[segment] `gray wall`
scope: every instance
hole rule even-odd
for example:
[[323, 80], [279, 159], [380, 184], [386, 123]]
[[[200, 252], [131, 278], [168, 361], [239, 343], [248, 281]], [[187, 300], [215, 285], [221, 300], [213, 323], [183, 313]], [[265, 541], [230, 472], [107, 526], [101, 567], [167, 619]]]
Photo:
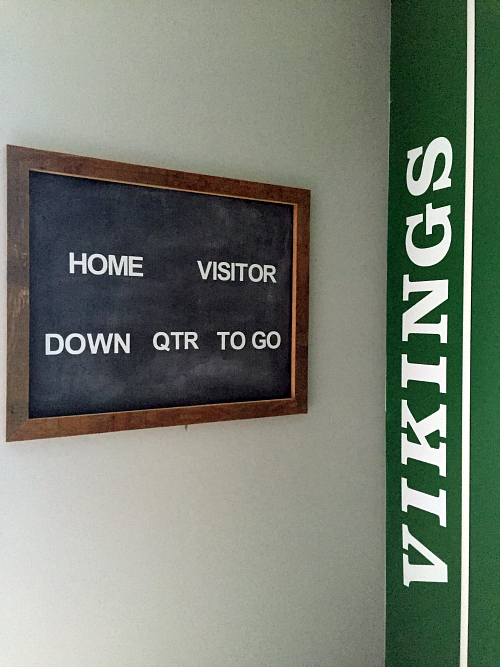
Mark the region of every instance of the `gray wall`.
[[[384, 593], [384, 342], [389, 20], [389, 0], [0, 0], [0, 229], [5, 247], [5, 147], [6, 143], [312, 189], [310, 412], [306, 415], [0, 445], [1, 667], [167, 666], [172, 667], [377, 667], [383, 663]], [[1, 359], [5, 363], [5, 298], [1, 298]], [[5, 293], [5, 251], [1, 253], [0, 289]]]

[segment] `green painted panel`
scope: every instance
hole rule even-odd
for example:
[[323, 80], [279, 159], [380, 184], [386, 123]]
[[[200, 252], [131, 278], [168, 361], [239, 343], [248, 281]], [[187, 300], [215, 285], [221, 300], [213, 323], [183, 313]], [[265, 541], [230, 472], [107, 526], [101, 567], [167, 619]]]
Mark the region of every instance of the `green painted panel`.
[[476, 64], [475, 149], [472, 318], [471, 351], [471, 515], [469, 667], [498, 667], [500, 663], [500, 2], [496, 0], [477, 0], [476, 5]]
[[[389, 198], [387, 360], [387, 636], [386, 667], [448, 667], [459, 666], [461, 565], [461, 417], [463, 250], [466, 113], [466, 0], [392, 0], [390, 191]], [[417, 449], [405, 448], [413, 454], [402, 464], [402, 437], [419, 446], [416, 428], [424, 432], [422, 421], [434, 413], [442, 431], [430, 430], [427, 438], [435, 460], [440, 441], [446, 445], [446, 468], [415, 458]], [[410, 565], [429, 565], [422, 546], [403, 548], [403, 524], [412, 536], [441, 562], [438, 568], [421, 570], [407, 566], [405, 572], [417, 578], [443, 578], [443, 565], [446, 569], [446, 581], [405, 581], [404, 555]], [[409, 363], [426, 365], [424, 377], [430, 378], [430, 365], [447, 364], [443, 383], [411, 379], [403, 387], [402, 370], [404, 355]], [[419, 320], [414, 309], [403, 324], [403, 315], [428, 294], [441, 295], [446, 284], [447, 296]], [[445, 253], [447, 226], [439, 224], [427, 231], [426, 224], [438, 218], [431, 211], [447, 209], [452, 241]], [[408, 151], [422, 147], [423, 157], [416, 158], [412, 175], [417, 184], [410, 193], [407, 178]], [[405, 402], [419, 426], [401, 425]], [[440, 153], [431, 161], [432, 148], [450, 144], [453, 158]], [[431, 163], [428, 188], [421, 176], [423, 160]], [[427, 496], [404, 493], [404, 498], [411, 501], [403, 512], [403, 479], [409, 488]], [[450, 183], [435, 183], [451, 163]], [[403, 301], [404, 275], [411, 284]], [[435, 246], [435, 253], [412, 251]], [[412, 367], [407, 376], [417, 377], [417, 367]], [[445, 141], [431, 143], [442, 136]]]

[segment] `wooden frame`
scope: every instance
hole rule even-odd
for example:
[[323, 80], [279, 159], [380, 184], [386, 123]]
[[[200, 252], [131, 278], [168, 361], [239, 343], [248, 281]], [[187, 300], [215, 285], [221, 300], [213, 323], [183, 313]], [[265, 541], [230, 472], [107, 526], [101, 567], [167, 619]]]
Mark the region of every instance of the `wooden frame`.
[[[8, 330], [7, 353], [7, 440], [12, 441], [134, 429], [303, 413], [307, 412], [308, 259], [309, 255], [309, 214], [310, 192], [306, 190], [134, 165], [13, 146], [7, 146], [8, 188]], [[292, 323], [291, 398], [185, 406], [39, 418], [29, 418], [29, 316], [30, 310], [29, 265], [30, 207], [29, 174], [31, 170], [120, 183], [145, 185], [173, 190], [220, 195], [225, 197], [293, 204]]]

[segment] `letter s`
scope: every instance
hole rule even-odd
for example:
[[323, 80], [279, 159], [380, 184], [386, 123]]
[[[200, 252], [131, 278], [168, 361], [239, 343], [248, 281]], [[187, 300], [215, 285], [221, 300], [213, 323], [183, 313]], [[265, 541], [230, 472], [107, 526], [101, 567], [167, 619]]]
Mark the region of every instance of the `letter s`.
[[428, 146], [424, 155], [420, 176], [415, 180], [413, 177], [413, 172], [416, 160], [423, 154], [423, 146], [408, 151], [407, 154], [408, 161], [406, 179], [407, 188], [412, 195], [417, 196], [424, 194], [430, 186], [432, 180], [435, 164], [439, 155], [444, 155], [445, 163], [443, 171], [441, 175], [433, 184], [433, 190], [445, 189], [451, 186], [451, 180], [449, 177], [452, 165], [453, 157], [453, 153], [451, 143], [444, 137], [437, 137]]

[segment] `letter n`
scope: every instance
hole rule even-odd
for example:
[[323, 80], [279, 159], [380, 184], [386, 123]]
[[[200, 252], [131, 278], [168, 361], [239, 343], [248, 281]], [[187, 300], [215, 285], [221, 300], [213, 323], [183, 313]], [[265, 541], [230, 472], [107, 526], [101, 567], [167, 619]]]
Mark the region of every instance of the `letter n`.
[[403, 315], [402, 328], [403, 333], [402, 338], [403, 341], [408, 341], [409, 334], [438, 334], [441, 343], [447, 343], [447, 315], [442, 314], [439, 323], [422, 323], [420, 320], [448, 299], [448, 280], [417, 281], [411, 282], [408, 275], [404, 275], [403, 286], [403, 300], [408, 301], [409, 295], [414, 292], [430, 292], [407, 310]]
[[444, 583], [448, 582], [448, 572], [447, 565], [420, 542], [410, 534], [408, 527], [403, 524], [402, 527], [403, 545], [403, 549], [407, 550], [411, 546], [415, 549], [431, 563], [429, 564], [410, 564], [408, 554], [403, 554], [403, 567], [404, 585], [408, 586], [413, 582], [427, 582]]

